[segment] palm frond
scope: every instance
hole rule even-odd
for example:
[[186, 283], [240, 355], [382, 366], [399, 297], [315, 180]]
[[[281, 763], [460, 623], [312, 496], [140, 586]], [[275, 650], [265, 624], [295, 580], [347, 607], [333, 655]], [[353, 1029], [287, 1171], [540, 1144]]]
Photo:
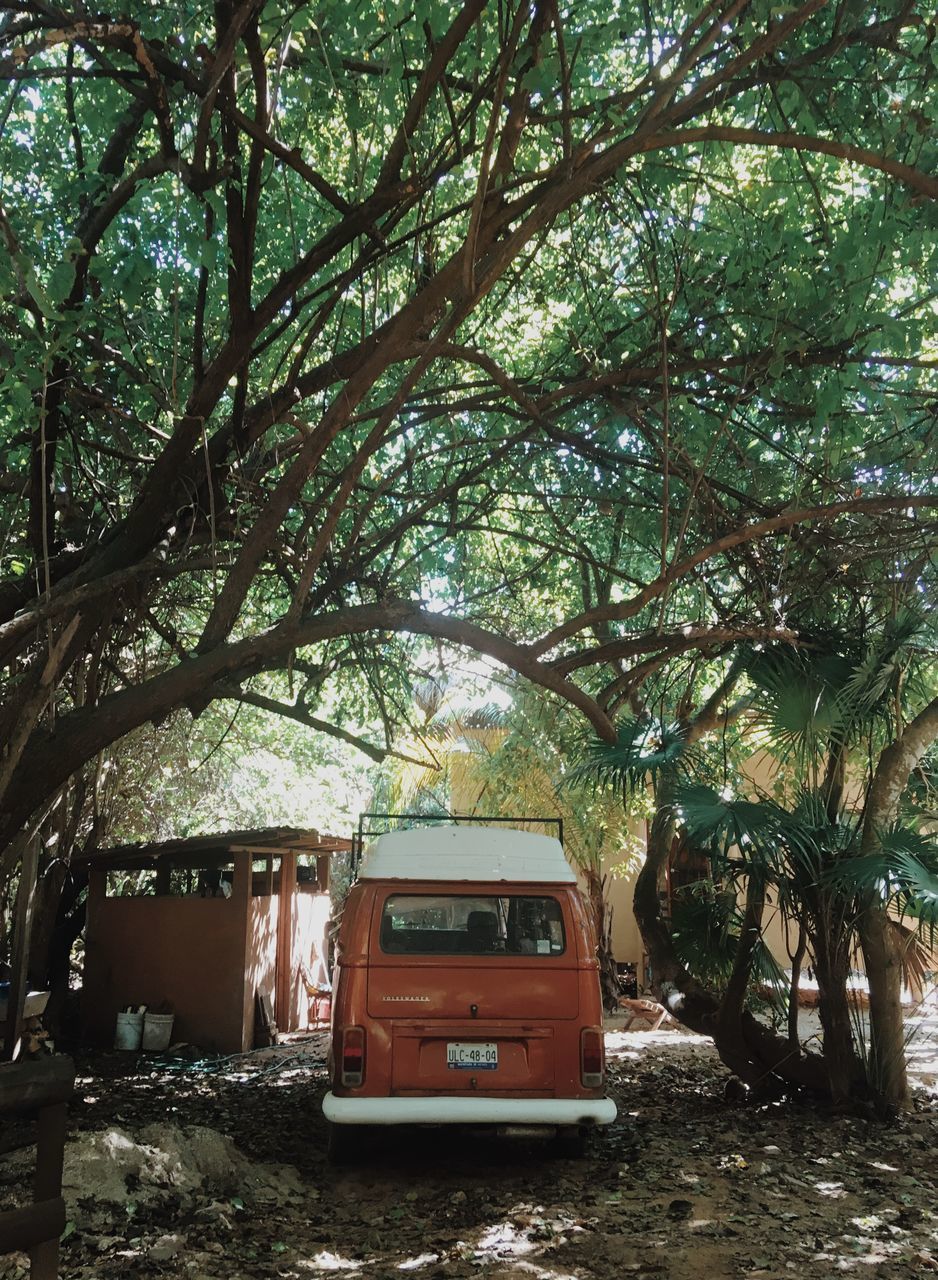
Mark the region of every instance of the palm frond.
[[933, 745], [913, 771], [903, 801], [902, 811], [906, 815], [931, 824], [938, 823], [938, 746]]
[[850, 661], [837, 653], [794, 650], [786, 645], [751, 653], [746, 671], [758, 692], [757, 709], [782, 756], [794, 755], [799, 761], [822, 752], [843, 733], [847, 720], [847, 712], [841, 701], [841, 693], [852, 672]]
[[671, 907], [671, 932], [677, 956], [689, 971], [705, 983], [719, 990], [726, 985], [733, 967], [738, 943], [738, 934], [742, 921], [734, 891], [722, 892], [710, 879], [685, 886], [673, 896]]
[[502, 730], [509, 730], [511, 726], [511, 710], [496, 703], [487, 703], [466, 711], [460, 717], [462, 725], [469, 729]]
[[903, 913], [933, 925], [938, 925], [938, 846], [932, 837], [898, 824], [880, 835], [876, 852], [845, 859], [832, 866], [828, 874], [831, 883], [860, 892], [875, 892], [886, 902], [894, 902]]
[[758, 710], [783, 756], [793, 754], [802, 764], [810, 755], [820, 756], [832, 746], [853, 742], [891, 709], [892, 696], [901, 687], [915, 641], [922, 635], [925, 624], [921, 615], [912, 610], [902, 610], [862, 644], [843, 635], [831, 634], [813, 637], [813, 647], [798, 649], [782, 645], [751, 652], [746, 665], [747, 673], [758, 691]]
[[923, 632], [924, 622], [921, 616], [912, 610], [903, 610], [887, 622], [882, 631], [867, 644], [863, 655], [844, 684], [840, 696], [842, 708], [852, 727], [858, 727], [871, 717], [882, 713], [891, 698], [908, 663], [912, 644]]
[[[719, 991], [726, 986], [735, 963], [743, 919], [734, 890], [723, 888], [706, 879], [685, 886], [674, 895], [671, 910], [671, 928], [676, 952], [682, 963], [702, 981]], [[781, 1013], [787, 992], [787, 983], [784, 973], [761, 937], [753, 948], [751, 981]]]
[[785, 857], [788, 842], [785, 836], [786, 823], [791, 827], [790, 814], [772, 801], [752, 801], [726, 796], [705, 785], [683, 785], [676, 790], [674, 805], [675, 815], [692, 842], [703, 848], [731, 874], [737, 871], [775, 879], [780, 869], [780, 859]]
[[675, 797], [675, 815], [691, 840], [721, 864], [723, 873], [735, 876], [755, 874], [779, 887], [794, 904], [805, 893], [824, 882], [836, 887], [826, 874], [826, 869], [851, 857], [859, 843], [859, 824], [847, 820], [831, 823], [821, 793], [810, 789], [801, 790], [791, 811], [770, 800], [752, 801], [722, 795], [712, 788], [695, 784], [678, 787]]
[[680, 771], [688, 762], [688, 752], [685, 733], [679, 725], [665, 723], [651, 718], [627, 719], [619, 725], [616, 743], [612, 744], [596, 739], [589, 741], [583, 749], [579, 760], [568, 776], [573, 784], [588, 782], [600, 789], [612, 788], [631, 795], [662, 771]]

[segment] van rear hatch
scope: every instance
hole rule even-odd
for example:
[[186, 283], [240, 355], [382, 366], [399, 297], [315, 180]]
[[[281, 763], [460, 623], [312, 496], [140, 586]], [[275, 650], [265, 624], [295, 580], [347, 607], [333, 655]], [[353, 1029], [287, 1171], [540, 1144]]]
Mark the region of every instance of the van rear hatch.
[[558, 1023], [568, 1024], [578, 1018], [580, 976], [573, 924], [564, 894], [538, 889], [515, 893], [500, 886], [496, 892], [391, 891], [377, 899], [368, 973], [368, 1015], [391, 1024], [392, 1055], [391, 1088], [396, 1092], [424, 1091], [551, 1092], [555, 1084], [554, 1033]]

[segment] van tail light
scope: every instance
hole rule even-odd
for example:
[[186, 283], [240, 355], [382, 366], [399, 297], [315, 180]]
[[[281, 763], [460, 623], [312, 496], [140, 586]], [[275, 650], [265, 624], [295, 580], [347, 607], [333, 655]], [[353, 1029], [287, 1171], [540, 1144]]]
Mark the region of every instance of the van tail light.
[[602, 1030], [598, 1028], [585, 1028], [581, 1033], [581, 1077], [582, 1085], [587, 1088], [599, 1088], [603, 1086], [604, 1072], [604, 1047]]
[[342, 1034], [342, 1046], [340, 1080], [342, 1087], [359, 1087], [363, 1084], [365, 1068], [365, 1032], [363, 1027], [354, 1026], [345, 1028]]

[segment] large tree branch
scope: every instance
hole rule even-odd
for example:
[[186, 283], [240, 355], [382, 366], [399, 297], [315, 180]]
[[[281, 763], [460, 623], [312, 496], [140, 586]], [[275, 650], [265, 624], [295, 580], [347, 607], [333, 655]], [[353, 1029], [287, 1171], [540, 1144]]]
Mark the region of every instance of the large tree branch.
[[869, 149], [844, 142], [791, 132], [774, 132], [720, 125], [707, 125], [657, 134], [641, 143], [640, 151], [654, 151], [693, 144], [697, 142], [728, 142], [736, 144], [824, 154], [883, 172], [930, 199], [938, 199], [938, 179], [916, 168]]
[[440, 83], [451, 60], [485, 8], [487, 0], [467, 0], [446, 32], [435, 47], [424, 71], [417, 82], [403, 118], [386, 153], [377, 182], [377, 189], [384, 189], [400, 181], [403, 162], [435, 89]]
[[160, 719], [186, 703], [205, 704], [205, 691], [217, 682], [270, 666], [275, 659], [285, 661], [296, 649], [339, 637], [386, 631], [437, 637], [471, 649], [501, 663], [577, 707], [605, 741], [615, 741], [614, 726], [591, 697], [547, 665], [538, 661], [528, 648], [469, 621], [426, 610], [412, 601], [391, 600], [380, 604], [359, 606], [277, 627], [193, 657], [148, 680], [105, 697], [94, 707], [83, 707], [60, 716], [51, 731], [36, 731], [24, 752], [10, 794], [15, 797], [0, 820], [0, 847], [27, 818], [42, 798], [106, 746], [147, 721]]
[[829, 521], [843, 514], [855, 512], [868, 515], [879, 514], [887, 511], [917, 508], [938, 508], [938, 497], [926, 496], [896, 495], [882, 498], [857, 498], [815, 507], [797, 509], [744, 525], [714, 541], [676, 564], [626, 601], [608, 604], [584, 612], [557, 627], [531, 646], [533, 654], [541, 655], [554, 648], [566, 638], [602, 622], [626, 620], [636, 615], [675, 581], [685, 576], [693, 569], [727, 550], [789, 529], [799, 524]]
[[222, 699], [231, 699], [292, 720], [319, 733], [325, 734], [354, 747], [379, 764], [391, 757], [427, 770], [437, 770], [441, 767], [434, 760], [421, 760], [390, 747], [380, 747], [340, 727], [311, 714], [302, 705], [285, 703], [222, 681], [214, 686], [215, 695]]
[[874, 852], [881, 832], [895, 819], [902, 796], [912, 772], [938, 736], [938, 696], [922, 709], [889, 746], [881, 753], [866, 798], [864, 810], [861, 852], [867, 854]]
[[617, 638], [563, 657], [552, 664], [557, 671], [566, 674], [584, 667], [663, 650], [672, 655], [691, 650], [744, 641], [752, 642], [793, 642], [797, 635], [788, 629], [778, 626], [708, 626], [688, 623], [670, 632], [652, 631]]
[[108, 575], [79, 587], [42, 599], [0, 626], [0, 662], [5, 657], [9, 646], [25, 635], [35, 631], [39, 626], [63, 613], [106, 596], [112, 596], [143, 581], [168, 579], [205, 569], [215, 570], [227, 567], [211, 557], [197, 557], [170, 564], [158, 558], [145, 559], [126, 569]]

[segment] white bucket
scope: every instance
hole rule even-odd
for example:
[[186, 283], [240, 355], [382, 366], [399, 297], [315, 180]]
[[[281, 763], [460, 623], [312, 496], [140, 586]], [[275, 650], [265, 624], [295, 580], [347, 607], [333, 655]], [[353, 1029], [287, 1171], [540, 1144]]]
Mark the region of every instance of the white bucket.
[[114, 1043], [115, 1050], [140, 1050], [143, 1032], [144, 1018], [143, 1013], [127, 1012], [119, 1012], [117, 1016]]
[[174, 1020], [174, 1014], [160, 1014], [148, 1012], [144, 1016], [142, 1036], [142, 1048], [146, 1051], [164, 1050], [169, 1047], [171, 1039]]

